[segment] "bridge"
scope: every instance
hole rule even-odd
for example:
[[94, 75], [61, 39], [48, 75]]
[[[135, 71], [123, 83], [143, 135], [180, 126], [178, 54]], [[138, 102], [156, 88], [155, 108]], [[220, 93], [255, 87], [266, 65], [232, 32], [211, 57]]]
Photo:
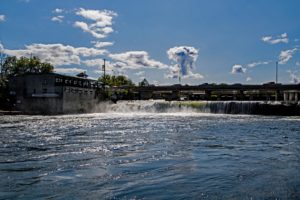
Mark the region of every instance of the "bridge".
[[145, 86], [131, 87], [125, 86], [119, 87], [112, 89], [116, 92], [123, 90], [127, 90], [134, 94], [133, 98], [137, 100], [159, 99], [172, 100], [234, 100], [273, 101], [280, 101], [290, 103], [297, 103], [300, 99], [300, 84], [280, 84], [268, 83], [270, 84], [254, 85], [250, 85], [234, 84], [230, 85], [224, 84], [217, 85], [215, 84], [189, 85], [181, 85], [179, 84], [167, 86], [153, 86], [155, 85]]

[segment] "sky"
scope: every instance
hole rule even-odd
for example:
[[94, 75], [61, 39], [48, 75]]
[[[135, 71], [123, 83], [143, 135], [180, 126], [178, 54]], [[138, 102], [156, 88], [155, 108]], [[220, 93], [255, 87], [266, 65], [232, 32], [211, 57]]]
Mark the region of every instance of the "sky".
[[279, 83], [300, 83], [300, 1], [296, 0], [196, 0], [19, 0], [0, 0], [0, 52], [10, 56], [37, 56], [43, 61], [53, 64], [57, 73], [72, 75], [85, 71], [92, 78], [97, 78], [103, 74], [102, 69], [103, 59], [107, 60], [106, 65], [107, 73], [114, 75], [125, 75], [137, 83], [146, 78], [151, 84], [162, 85], [178, 83], [196, 85], [206, 83], [227, 83], [258, 84], [275, 81], [276, 62], [278, 61]]

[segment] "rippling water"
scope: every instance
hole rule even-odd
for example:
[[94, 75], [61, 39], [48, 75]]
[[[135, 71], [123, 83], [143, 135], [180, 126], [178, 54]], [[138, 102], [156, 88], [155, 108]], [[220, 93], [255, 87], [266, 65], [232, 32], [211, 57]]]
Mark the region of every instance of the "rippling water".
[[277, 199], [300, 199], [300, 118], [235, 115], [219, 115], [195, 113], [137, 113], [133, 114], [103, 113], [95, 114], [52, 116], [0, 116], [0, 199], [43, 199], [47, 198], [62, 199]]

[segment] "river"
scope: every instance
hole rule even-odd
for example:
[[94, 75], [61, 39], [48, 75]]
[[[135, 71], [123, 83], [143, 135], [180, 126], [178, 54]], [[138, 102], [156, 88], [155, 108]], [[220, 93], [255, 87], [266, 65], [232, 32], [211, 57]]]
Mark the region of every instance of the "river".
[[168, 112], [164, 113], [148, 112], [126, 112], [121, 113], [117, 112], [90, 114], [51, 116], [0, 116], [0, 199], [300, 199], [300, 117], [286, 117], [243, 115], [232, 115], [189, 112]]

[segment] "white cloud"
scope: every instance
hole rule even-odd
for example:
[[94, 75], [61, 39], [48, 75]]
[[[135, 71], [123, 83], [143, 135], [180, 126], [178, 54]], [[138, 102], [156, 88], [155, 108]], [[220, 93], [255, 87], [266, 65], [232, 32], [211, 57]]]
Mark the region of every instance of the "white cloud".
[[15, 56], [19, 57], [23, 56], [26, 57], [30, 57], [31, 55], [39, 57], [42, 61], [51, 63], [55, 66], [58, 66], [75, 64], [79, 65], [81, 62], [81, 58], [84, 57], [92, 57], [106, 54], [107, 52], [106, 50], [100, 49], [81, 47], [74, 47], [69, 45], [57, 44], [30, 44], [32, 45], [27, 45], [26, 44], [25, 49], [14, 50], [4, 49], [3, 52], [11, 56]]
[[252, 78], [251, 77], [247, 77], [246, 80], [248, 82], [252, 80]]
[[114, 42], [106, 42], [92, 41], [92, 44], [94, 44], [94, 47], [99, 48], [108, 47], [109, 46], [113, 46], [114, 44]]
[[270, 61], [257, 61], [259, 62], [254, 62], [247, 65], [247, 66], [251, 68], [255, 67], [259, 65], [266, 65], [272, 62]]
[[51, 21], [59, 22], [60, 23], [63, 21], [64, 17], [65, 16], [59, 15], [57, 16], [55, 16], [51, 18]]
[[198, 73], [196, 73], [190, 72], [189, 74], [182, 77], [183, 79], [187, 79], [185, 78], [190, 79], [203, 79], [204, 77], [204, 76]]
[[112, 27], [113, 18], [117, 16], [117, 13], [114, 12], [109, 10], [89, 10], [81, 8], [80, 9], [76, 11], [76, 15], [80, 16], [86, 19], [90, 20], [94, 22], [89, 24], [85, 22], [80, 21], [76, 21], [73, 26], [79, 28], [85, 32], [90, 33], [93, 37], [98, 38], [98, 39], [107, 37], [108, 35], [114, 31]]
[[281, 52], [279, 56], [279, 64], [285, 64], [292, 58], [294, 53], [299, 49], [295, 48], [293, 49], [282, 51]]
[[262, 41], [270, 44], [286, 43], [290, 42], [289, 41], [287, 33], [284, 33], [280, 35], [275, 37], [271, 36], [265, 36], [261, 38]]
[[187, 46], [181, 46], [177, 47], [170, 48], [167, 52], [169, 59], [176, 62], [176, 65], [170, 70], [180, 72], [181, 75], [189, 75], [191, 70], [194, 68], [196, 60], [197, 60], [198, 56], [198, 51], [196, 48]]
[[246, 72], [246, 68], [245, 68], [241, 65], [233, 65], [232, 68], [231, 74], [232, 72], [232, 74], [245, 73]]
[[51, 12], [58, 14], [64, 12], [64, 10], [59, 8], [57, 8]]
[[[179, 69], [176, 65], [174, 66], [170, 66], [170, 68], [167, 74], [164, 75], [165, 78], [172, 79], [179, 78]], [[184, 79], [203, 79], [204, 77], [203, 75], [198, 73], [194, 73], [191, 71], [190, 71], [185, 75], [181, 75], [180, 73], [181, 78]]]
[[160, 84], [160, 82], [156, 80], [154, 80], [153, 83], [155, 86], [159, 86]]
[[[102, 67], [104, 63], [103, 59], [98, 59], [98, 58], [96, 59], [89, 59], [82, 61], [82, 65], [83, 64], [89, 67], [99, 67], [97, 68], [102, 69]], [[113, 69], [113, 65], [115, 65], [109, 61], [106, 61], [106, 70], [111, 70]]]
[[296, 66], [300, 66], [300, 62], [296, 62]]
[[290, 78], [290, 82], [296, 84], [300, 83], [300, 77], [298, 74], [297, 76], [297, 71], [294, 71], [294, 72], [290, 70], [286, 71], [289, 73]]
[[148, 53], [144, 51], [130, 51], [126, 52], [117, 54], [110, 54], [109, 57], [113, 60], [114, 60], [113, 66], [116, 68], [129, 69], [151, 68], [163, 69], [168, 67], [168, 66], [158, 61], [151, 59]]
[[145, 71], [138, 71], [140, 72], [136, 72], [135, 75], [138, 76], [144, 76], [145, 75]]
[[5, 20], [5, 15], [0, 15], [0, 22], [4, 22]]
[[76, 68], [55, 68], [54, 71], [58, 73], [64, 73], [62, 74], [66, 73], [65, 74], [75, 73], [79, 73], [85, 71], [84, 69]]

